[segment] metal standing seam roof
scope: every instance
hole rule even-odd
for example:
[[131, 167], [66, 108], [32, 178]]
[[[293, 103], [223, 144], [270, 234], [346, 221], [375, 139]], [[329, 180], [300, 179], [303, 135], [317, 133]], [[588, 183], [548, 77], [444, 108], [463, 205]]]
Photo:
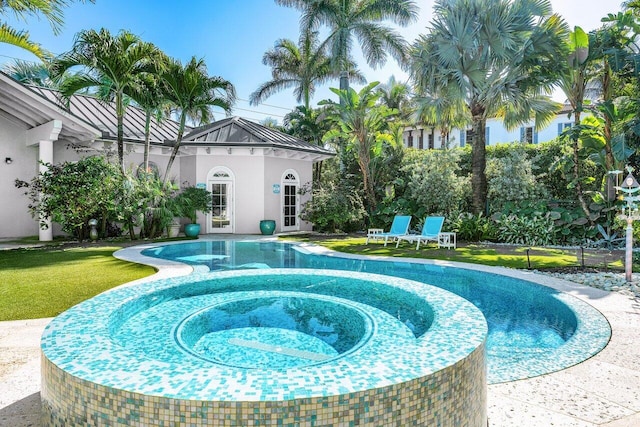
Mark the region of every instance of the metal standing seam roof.
[[[333, 151], [307, 142], [298, 138], [239, 117], [230, 117], [196, 128], [186, 127], [182, 143], [183, 146], [227, 146], [262, 147], [279, 148], [313, 153], [323, 155], [335, 155]], [[103, 139], [117, 139], [117, 120], [114, 106], [91, 95], [75, 94], [70, 99], [68, 105], [63, 100], [59, 92], [52, 89], [34, 86], [26, 86], [30, 89], [74, 115], [91, 124], [101, 131]], [[128, 106], [125, 115], [123, 125], [124, 139], [131, 142], [143, 142], [146, 115], [143, 110], [135, 106]], [[152, 144], [164, 145], [166, 141], [176, 141], [179, 125], [175, 120], [169, 119], [159, 122], [152, 116], [150, 126], [150, 139]]]
[[194, 146], [199, 145], [206, 145], [258, 147], [268, 147], [288, 149], [310, 152], [326, 155], [334, 155], [334, 152], [321, 146], [315, 145], [295, 137], [236, 116], [226, 118], [193, 130], [183, 138], [183, 144]]
[[[91, 95], [76, 94], [71, 97], [68, 105], [63, 101], [59, 91], [47, 88], [32, 86], [27, 86], [32, 90], [67, 110], [72, 114], [92, 124], [102, 132], [102, 139], [117, 139], [117, 119], [114, 106]], [[124, 139], [133, 142], [144, 142], [145, 112], [136, 106], [131, 105], [127, 107], [123, 123]], [[150, 129], [150, 139], [152, 143], [162, 144], [167, 140], [176, 140], [178, 131], [178, 123], [170, 119], [159, 122], [151, 116]], [[192, 127], [186, 127], [184, 131], [189, 132]]]
[[0, 116], [26, 129], [32, 129], [54, 120], [59, 120], [64, 123], [59, 134], [60, 138], [73, 142], [79, 142], [93, 139], [99, 136], [100, 132], [94, 125], [83, 119], [70, 113], [57, 102], [53, 102], [38, 92], [18, 81], [0, 70]]

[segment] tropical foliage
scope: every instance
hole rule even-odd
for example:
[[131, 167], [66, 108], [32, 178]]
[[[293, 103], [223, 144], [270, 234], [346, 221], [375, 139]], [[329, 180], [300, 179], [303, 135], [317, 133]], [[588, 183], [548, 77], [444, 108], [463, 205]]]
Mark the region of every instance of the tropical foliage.
[[[49, 217], [55, 222], [60, 224], [65, 232], [82, 240], [88, 236], [87, 222], [93, 218], [100, 220], [102, 233], [104, 236], [108, 220], [116, 220], [118, 213], [118, 204], [113, 195], [121, 194], [122, 178], [115, 167], [107, 162], [104, 157], [96, 156], [87, 158], [77, 162], [67, 162], [55, 165], [47, 164], [47, 170], [42, 172], [29, 183], [21, 181], [16, 181], [16, 186], [20, 188], [26, 188], [26, 193], [30, 200], [29, 209], [35, 219], [41, 220]], [[42, 222], [40, 226], [46, 226], [46, 222]]]
[[[418, 6], [411, 0], [275, 0], [300, 11], [300, 38], [296, 41], [280, 39], [263, 55], [263, 63], [271, 69], [271, 77], [250, 96], [252, 104], [261, 103], [277, 92], [292, 89], [298, 105], [280, 124], [271, 119], [267, 124], [318, 145], [333, 145], [337, 157], [315, 165], [312, 187], [303, 188], [313, 199], [303, 207], [302, 218], [313, 222], [322, 231], [351, 231], [371, 225], [387, 226], [395, 214], [411, 214], [418, 220], [429, 214], [446, 214], [448, 228], [467, 240], [493, 240], [522, 244], [610, 244], [619, 231], [612, 170], [638, 164], [637, 149], [640, 145], [640, 60], [639, 53], [640, 17], [638, 2], [626, 2], [622, 11], [604, 18], [602, 27], [588, 34], [578, 26], [570, 30], [559, 16], [552, 13], [550, 0], [436, 0], [431, 24], [410, 47], [389, 24], [404, 26], [416, 20]], [[169, 177], [188, 124], [209, 123], [216, 108], [228, 114], [236, 101], [234, 85], [221, 77], [209, 77], [204, 61], [194, 58], [183, 64], [125, 30], [115, 36], [104, 30], [79, 32], [71, 50], [47, 64], [33, 66], [17, 63], [8, 71], [22, 82], [59, 88], [65, 97], [87, 90], [116, 106], [119, 178], [113, 178], [112, 198], [100, 200], [88, 181], [87, 200], [76, 201], [65, 209], [61, 197], [35, 198], [48, 184], [56, 194], [66, 185], [85, 186], [73, 176], [81, 166], [95, 179], [111, 179], [114, 166], [85, 158], [75, 166], [65, 164], [28, 184], [33, 212], [37, 217], [50, 215], [63, 222], [66, 230], [82, 239], [88, 214], [103, 220], [102, 235], [106, 235], [110, 224], [119, 224], [133, 233], [136, 226], [144, 237], [158, 236], [174, 216], [196, 217], [193, 210], [185, 209], [189, 187], [182, 194]], [[571, 124], [556, 141], [537, 145], [506, 144], [486, 146], [485, 133], [488, 118], [500, 118], [508, 128], [532, 122], [540, 130], [557, 114], [559, 105], [548, 98], [555, 84], [567, 95]], [[130, 103], [146, 112], [144, 164], [140, 172], [125, 169], [122, 122]], [[162, 179], [149, 172], [150, 123], [170, 118], [177, 119], [178, 132]], [[384, 85], [365, 83], [353, 58], [359, 46], [368, 66], [383, 66], [390, 56], [409, 69], [411, 78], [405, 83], [392, 78]], [[23, 17], [40, 14], [50, 20], [55, 31], [62, 22], [61, 7], [69, 3], [62, 0], [38, 1], [0, 1], [0, 18], [11, 11]], [[443, 150], [407, 150], [400, 145], [404, 127], [415, 125], [441, 133]], [[341, 75], [340, 89], [331, 89], [336, 99], [320, 101], [318, 109], [310, 105], [317, 88]], [[448, 149], [452, 129], [465, 130], [470, 147]], [[5, 26], [0, 20], [0, 42], [5, 41]], [[349, 88], [347, 76], [364, 87]]]
[[[310, 31], [303, 34], [299, 48], [293, 41], [286, 39], [278, 40], [275, 44], [274, 48], [266, 52], [263, 57], [263, 64], [272, 67], [272, 80], [264, 83], [250, 95], [250, 102], [254, 105], [260, 104], [273, 94], [293, 87], [296, 101], [302, 104], [304, 108], [309, 109], [311, 100], [318, 84], [326, 83], [332, 78], [338, 77], [338, 72], [332, 67], [331, 60], [326, 53], [327, 49], [325, 45], [320, 46], [317, 31]], [[347, 67], [349, 75], [359, 83], [365, 83], [364, 76], [357, 70], [353, 61], [349, 61]]]
[[212, 108], [217, 107], [230, 114], [236, 96], [234, 86], [228, 81], [220, 77], [209, 77], [204, 59], [193, 58], [184, 65], [179, 61], [171, 59], [162, 72], [161, 79], [162, 91], [166, 100], [170, 104], [172, 109], [178, 116], [178, 133], [165, 171], [164, 182], [168, 181], [171, 169], [181, 145], [187, 119], [194, 121], [201, 124], [208, 123], [212, 117]]
[[472, 122], [471, 140], [472, 150], [472, 180], [473, 209], [475, 213], [485, 212], [487, 193], [485, 135], [487, 118], [502, 115], [506, 126], [511, 127], [528, 121], [534, 116], [538, 127], [549, 123], [557, 110], [547, 95], [562, 69], [557, 58], [564, 56], [566, 28], [559, 16], [552, 15], [549, 0], [526, 0], [515, 2], [504, 0], [460, 0], [455, 2], [440, 0], [435, 3], [434, 16], [429, 33], [420, 37], [413, 47], [411, 69], [417, 92], [421, 95], [446, 99], [456, 109], [463, 104]]
[[417, 19], [418, 8], [413, 0], [404, 0], [383, 1], [375, 0], [275, 0], [278, 4], [293, 7], [301, 11], [300, 25], [302, 34], [310, 33], [323, 26], [328, 26], [329, 34], [321, 46], [328, 46], [333, 67], [341, 73], [341, 89], [346, 89], [348, 85], [349, 72], [351, 68], [354, 42], [354, 37], [358, 41], [365, 59], [370, 66], [377, 67], [384, 65], [389, 54], [400, 63], [405, 63], [407, 59], [407, 46], [405, 40], [394, 30], [382, 23], [387, 20], [400, 26], [405, 26]]
[[329, 118], [333, 120], [335, 127], [324, 135], [324, 141], [334, 144], [340, 152], [351, 153], [355, 158], [360, 169], [365, 196], [365, 202], [368, 212], [374, 212], [377, 206], [376, 189], [376, 172], [372, 167], [372, 158], [379, 156], [385, 144], [394, 144], [395, 140], [392, 135], [386, 132], [389, 128], [387, 120], [398, 112], [378, 103], [380, 95], [374, 91], [379, 82], [373, 82], [366, 86], [358, 92], [351, 88], [345, 90], [331, 89], [339, 98], [341, 102], [325, 101], [321, 105], [331, 106]]
[[113, 99], [117, 121], [117, 138], [118, 160], [122, 173], [125, 173], [124, 152], [124, 142], [123, 121], [127, 105], [125, 101], [125, 95], [140, 83], [139, 78], [144, 75], [157, 73], [160, 62], [164, 55], [153, 45], [143, 41], [138, 37], [127, 31], [122, 31], [114, 37], [108, 30], [103, 28], [99, 31], [91, 30], [82, 31], [78, 34], [71, 50], [55, 58], [50, 67], [50, 71], [53, 78], [57, 78], [72, 68], [81, 67], [82, 71], [72, 75], [61, 82], [59, 87], [62, 95], [68, 99], [77, 92], [91, 88], [100, 90], [104, 97]]

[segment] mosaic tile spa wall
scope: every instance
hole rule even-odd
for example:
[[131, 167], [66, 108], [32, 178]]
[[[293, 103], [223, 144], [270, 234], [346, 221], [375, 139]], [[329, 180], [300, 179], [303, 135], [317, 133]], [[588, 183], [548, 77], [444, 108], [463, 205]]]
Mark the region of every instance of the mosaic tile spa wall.
[[486, 380], [484, 346], [480, 346], [465, 359], [432, 375], [401, 384], [342, 395], [268, 402], [216, 402], [184, 400], [138, 394], [114, 389], [78, 379], [55, 366], [43, 355], [42, 397], [43, 401], [43, 425], [49, 427], [90, 426], [208, 427], [229, 426], [396, 426], [455, 426], [486, 427]]

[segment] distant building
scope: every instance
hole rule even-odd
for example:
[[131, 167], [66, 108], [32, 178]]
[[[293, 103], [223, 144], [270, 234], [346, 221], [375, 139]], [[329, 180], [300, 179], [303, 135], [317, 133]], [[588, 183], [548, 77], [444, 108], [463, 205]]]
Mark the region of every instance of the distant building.
[[[507, 130], [500, 118], [491, 118], [487, 120], [485, 136], [487, 145], [494, 145], [502, 143], [511, 143], [516, 142], [532, 144], [538, 144], [556, 139], [566, 128], [573, 126], [573, 117], [568, 117], [568, 110], [563, 110], [557, 114], [556, 118], [546, 128], [536, 131], [533, 120], [526, 124], [512, 130]], [[404, 147], [420, 149], [435, 149], [459, 147], [464, 147], [470, 139], [471, 129], [453, 129], [449, 135], [448, 141], [444, 140], [439, 129], [426, 126], [415, 126], [405, 128], [403, 135]]]

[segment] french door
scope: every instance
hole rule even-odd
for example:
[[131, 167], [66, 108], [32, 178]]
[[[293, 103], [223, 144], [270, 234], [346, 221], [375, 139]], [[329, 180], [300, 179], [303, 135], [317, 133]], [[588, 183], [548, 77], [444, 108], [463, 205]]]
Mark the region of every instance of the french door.
[[213, 181], [210, 185], [210, 191], [212, 194], [212, 208], [209, 232], [212, 233], [234, 233], [234, 224], [232, 196], [232, 182], [228, 181]]
[[298, 192], [299, 182], [297, 177], [293, 171], [286, 171], [283, 177], [282, 184], [282, 231], [294, 231], [299, 230], [299, 221], [298, 217], [299, 211], [299, 205]]

